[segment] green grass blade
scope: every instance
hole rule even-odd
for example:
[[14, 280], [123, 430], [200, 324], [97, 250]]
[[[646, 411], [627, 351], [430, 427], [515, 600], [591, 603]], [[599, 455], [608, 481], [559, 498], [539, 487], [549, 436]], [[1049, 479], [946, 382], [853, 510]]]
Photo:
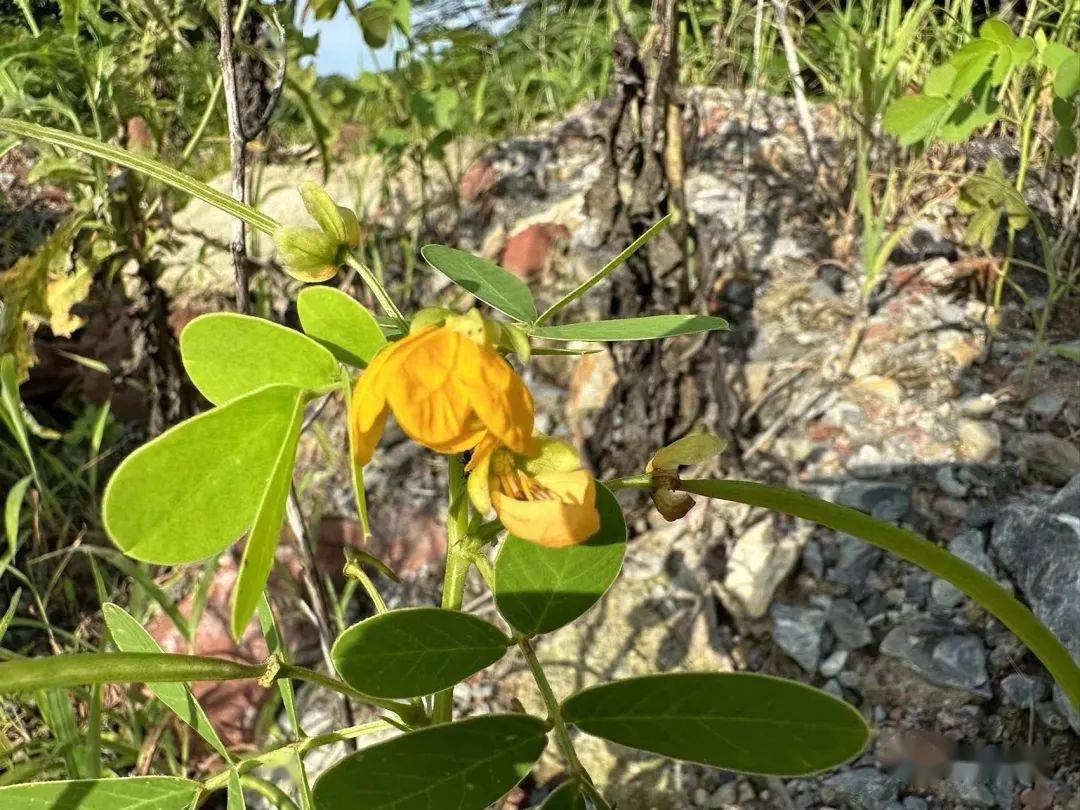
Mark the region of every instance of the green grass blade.
[[1025, 606], [994, 580], [971, 565], [921, 536], [850, 508], [841, 506], [795, 491], [763, 484], [739, 481], [690, 480], [681, 482], [680, 489], [689, 493], [747, 504], [799, 517], [856, 537], [883, 549], [953, 584], [1000, 620], [1035, 654], [1062, 688], [1074, 706], [1080, 712], [1080, 667], [1057, 637]]
[[248, 223], [254, 228], [270, 235], [280, 225], [276, 220], [252, 207], [239, 202], [227, 194], [212, 187], [158, 161], [94, 139], [39, 125], [7, 118], [0, 118], [0, 130], [24, 137], [43, 141], [58, 146], [73, 149], [131, 169], [154, 178], [171, 187], [198, 198], [215, 207]]

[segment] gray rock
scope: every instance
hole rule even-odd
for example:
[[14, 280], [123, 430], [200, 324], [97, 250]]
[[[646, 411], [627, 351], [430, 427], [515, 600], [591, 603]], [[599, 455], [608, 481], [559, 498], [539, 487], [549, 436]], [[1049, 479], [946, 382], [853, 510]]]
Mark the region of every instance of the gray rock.
[[931, 597], [935, 605], [946, 609], [955, 607], [963, 601], [964, 597], [964, 593], [949, 582], [945, 580], [935, 579], [931, 586]]
[[896, 779], [871, 767], [863, 767], [836, 774], [826, 779], [824, 785], [829, 790], [862, 810], [883, 810], [898, 799], [899, 785]]
[[866, 512], [882, 520], [893, 522], [903, 519], [911, 509], [911, 496], [907, 487], [889, 482], [869, 482], [857, 481], [847, 483], [837, 492], [836, 499], [838, 503]]
[[929, 682], [946, 687], [974, 690], [986, 683], [989, 677], [986, 668], [986, 649], [980, 637], [974, 635], [957, 633], [949, 624], [926, 618], [918, 618], [891, 630], [881, 642], [880, 652], [896, 658]]
[[1033, 397], [1026, 402], [1026, 409], [1038, 417], [1048, 422], [1057, 417], [1066, 404], [1066, 397], [1058, 392], [1044, 392]]
[[1016, 673], [1012, 673], [1004, 678], [1001, 683], [1002, 690], [1011, 703], [1022, 708], [1027, 708], [1044, 699], [1048, 691], [1048, 686], [1042, 678]]
[[820, 544], [811, 539], [807, 541], [803, 549], [801, 560], [803, 565], [815, 578], [819, 579], [823, 577], [824, 573], [824, 560]]
[[827, 573], [827, 580], [846, 585], [853, 596], [860, 598], [869, 592], [868, 578], [883, 556], [882, 550], [850, 535], [838, 533], [836, 538], [837, 564]]
[[1059, 685], [1055, 684], [1053, 692], [1053, 700], [1054, 704], [1059, 710], [1073, 730], [1080, 734], [1080, 713], [1072, 706], [1064, 692]]
[[1053, 498], [1049, 506], [1050, 510], [1080, 518], [1080, 474], [1070, 480]]
[[[1025, 504], [1011, 505], [1002, 510], [991, 535], [991, 543], [1000, 561], [1009, 572], [1035, 613], [1060, 640], [1075, 658], [1080, 659], [1080, 518], [1067, 511], [1056, 511], [1064, 508], [1071, 508], [1074, 488], [1079, 486], [1074, 479], [1046, 508]], [[1080, 717], [1072, 724], [1080, 732]]]
[[952, 538], [948, 544], [948, 548], [951, 553], [959, 557], [990, 577], [994, 577], [995, 573], [993, 565], [985, 549], [985, 540], [983, 535], [979, 530], [970, 529], [962, 532]]
[[929, 810], [929, 805], [924, 799], [914, 796], [907, 796], [903, 802], [903, 807], [907, 810]]
[[828, 656], [820, 665], [819, 670], [824, 677], [828, 678], [832, 678], [838, 675], [843, 669], [849, 655], [848, 651], [844, 649], [840, 649]]
[[1032, 475], [1050, 484], [1061, 485], [1066, 483], [1074, 476], [1080, 474], [1080, 449], [1072, 442], [1049, 433], [1016, 433], [1009, 442], [1008, 449], [1019, 457]]
[[961, 807], [986, 808], [994, 807], [997, 803], [996, 798], [988, 785], [976, 778], [955, 779], [954, 783], [955, 793]]
[[823, 633], [827, 616], [825, 610], [787, 605], [775, 605], [771, 611], [774, 622], [773, 636], [776, 643], [808, 672], [812, 673], [816, 671], [821, 657]]
[[828, 624], [840, 645], [848, 649], [857, 649], [871, 643], [873, 639], [872, 633], [865, 619], [856, 604], [850, 600], [844, 599], [836, 599], [831, 602], [827, 612], [827, 618]]
[[943, 465], [938, 468], [935, 473], [935, 480], [938, 486], [945, 494], [955, 498], [965, 498], [969, 490], [969, 485], [958, 479], [953, 468], [947, 465]]

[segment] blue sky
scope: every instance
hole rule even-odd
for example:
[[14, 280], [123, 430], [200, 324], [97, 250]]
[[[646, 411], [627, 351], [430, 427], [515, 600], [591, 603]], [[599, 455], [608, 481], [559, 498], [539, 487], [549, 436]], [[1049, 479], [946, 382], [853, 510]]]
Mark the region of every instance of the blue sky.
[[[386, 46], [375, 52], [365, 44], [356, 23], [343, 2], [333, 19], [317, 21], [310, 13], [304, 20], [303, 29], [306, 34], [320, 33], [320, 41], [314, 60], [319, 75], [339, 75], [354, 78], [363, 73], [393, 68], [395, 51], [403, 49], [406, 44], [404, 37], [396, 30]], [[447, 27], [458, 27], [485, 17], [484, 11], [463, 12], [459, 9], [448, 13], [438, 2], [422, 10], [413, 12], [413, 28], [440, 17], [450, 17], [441, 20]], [[521, 6], [511, 5], [501, 9], [497, 17], [484, 22], [487, 28], [496, 33], [506, 30], [515, 22]]]

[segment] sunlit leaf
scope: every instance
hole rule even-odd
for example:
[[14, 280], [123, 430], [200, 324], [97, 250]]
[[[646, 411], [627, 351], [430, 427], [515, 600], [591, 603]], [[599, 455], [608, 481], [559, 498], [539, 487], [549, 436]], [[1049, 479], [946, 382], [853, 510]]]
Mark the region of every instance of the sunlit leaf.
[[365, 307], [350, 296], [338, 289], [322, 286], [314, 286], [303, 289], [297, 297], [298, 314], [305, 333], [328, 349], [340, 361], [351, 366], [361, 368], [367, 365], [378, 351], [387, 341], [375, 318]]
[[212, 313], [195, 318], [183, 330], [180, 340], [181, 353], [186, 372], [200, 392], [213, 403], [220, 405], [269, 385], [286, 385], [305, 390], [313, 390], [335, 385], [339, 379], [338, 366], [333, 355], [316, 341], [296, 331], [264, 319], [232, 313]]
[[672, 314], [588, 322], [555, 326], [539, 327], [533, 330], [533, 337], [565, 341], [579, 340], [586, 341], [628, 341], [658, 339], [696, 333], [728, 329], [728, 325], [724, 319], [712, 316]]
[[189, 810], [200, 789], [200, 783], [176, 777], [148, 776], [140, 777], [31, 783], [0, 788], [0, 807], [23, 810]]
[[255, 392], [183, 422], [129, 455], [110, 480], [103, 499], [103, 520], [111, 538], [127, 555], [147, 562], [178, 564], [200, 561], [227, 548], [252, 526], [279, 464], [282, 447], [294, 429], [297, 404], [306, 394], [290, 386], [272, 386]]

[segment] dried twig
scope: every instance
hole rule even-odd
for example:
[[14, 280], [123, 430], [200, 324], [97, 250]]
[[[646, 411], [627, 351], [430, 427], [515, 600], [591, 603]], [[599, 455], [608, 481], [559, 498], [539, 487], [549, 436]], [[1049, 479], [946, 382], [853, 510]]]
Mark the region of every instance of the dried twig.
[[798, 58], [797, 49], [787, 21], [787, 0], [772, 0], [777, 28], [782, 42], [789, 71], [799, 123], [807, 145], [807, 153], [812, 173], [816, 177], [820, 159], [813, 123], [807, 101]]
[[[240, 111], [235, 61], [233, 51], [233, 38], [230, 8], [230, 0], [220, 0], [219, 33], [220, 42], [218, 58], [222, 74], [227, 112], [231, 167], [231, 186], [232, 196], [242, 203], [247, 203], [246, 176], [246, 143]], [[246, 258], [246, 226], [243, 220], [237, 218], [234, 225], [234, 234], [231, 247], [236, 287], [236, 305], [239, 312], [246, 313], [250, 306], [249, 282]]]

